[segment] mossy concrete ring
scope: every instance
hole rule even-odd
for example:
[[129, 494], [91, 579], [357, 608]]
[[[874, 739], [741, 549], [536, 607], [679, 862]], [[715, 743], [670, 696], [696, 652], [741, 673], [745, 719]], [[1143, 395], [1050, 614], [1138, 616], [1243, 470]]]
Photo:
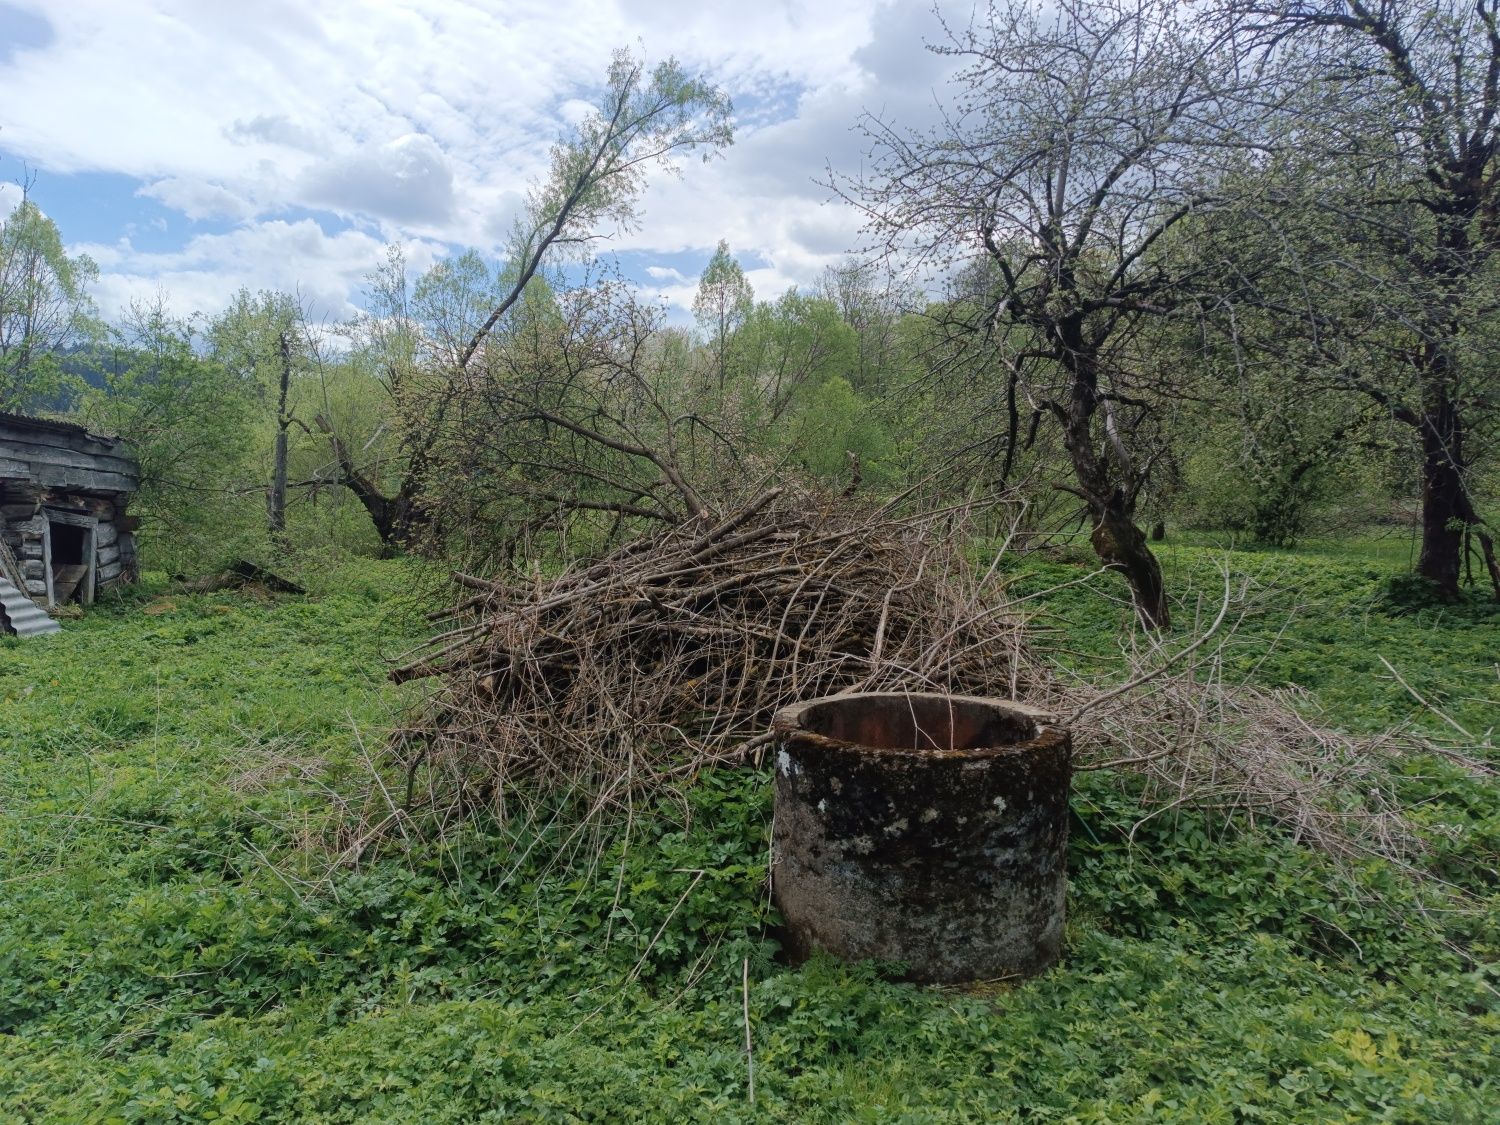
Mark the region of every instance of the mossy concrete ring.
[[910, 980], [951, 983], [1022, 977], [1040, 972], [1059, 958], [1064, 933], [1071, 740], [1046, 712], [1002, 700], [920, 693], [858, 693], [816, 699], [783, 709], [772, 719], [775, 753], [774, 899], [786, 923], [787, 950], [795, 964], [817, 947], [845, 960], [904, 961]]

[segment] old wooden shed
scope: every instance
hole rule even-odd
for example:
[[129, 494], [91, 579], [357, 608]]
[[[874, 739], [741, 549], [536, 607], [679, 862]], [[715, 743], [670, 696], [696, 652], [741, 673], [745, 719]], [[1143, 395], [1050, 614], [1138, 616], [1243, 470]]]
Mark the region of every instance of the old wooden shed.
[[90, 605], [101, 591], [136, 578], [135, 524], [126, 507], [139, 482], [138, 466], [117, 438], [96, 434], [79, 425], [0, 412], [0, 595], [0, 623], [10, 632], [45, 631], [40, 628], [21, 628], [36, 618], [14, 594], [24, 594], [37, 608], [51, 608], [73, 602]]

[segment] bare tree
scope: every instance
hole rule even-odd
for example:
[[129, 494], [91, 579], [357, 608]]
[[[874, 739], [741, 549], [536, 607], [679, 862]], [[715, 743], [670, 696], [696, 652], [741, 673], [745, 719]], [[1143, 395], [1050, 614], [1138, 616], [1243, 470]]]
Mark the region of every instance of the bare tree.
[[488, 293], [486, 302], [459, 301], [450, 309], [455, 315], [432, 331], [418, 331], [403, 284], [384, 278], [397, 327], [379, 327], [372, 338], [396, 349], [380, 363], [394, 403], [404, 465], [394, 492], [388, 489], [389, 466], [363, 464], [355, 448], [325, 416], [317, 422], [330, 439], [341, 481], [356, 493], [388, 547], [402, 546], [433, 521], [428, 494], [436, 443], [449, 432], [463, 399], [485, 381], [484, 348], [558, 247], [581, 252], [614, 229], [632, 224], [649, 169], [674, 170], [677, 156], [701, 148], [707, 160], [732, 141], [731, 106], [724, 92], [669, 59], [650, 69], [623, 50], [614, 54], [599, 107], [553, 147], [549, 177], [532, 191], [517, 230], [498, 292], [490, 293], [486, 284], [468, 286], [469, 296]]
[[1067, 0], [1054, 6], [1009, 0], [994, 4], [936, 50], [964, 61], [953, 98], [936, 129], [914, 134], [873, 116], [863, 122], [873, 147], [873, 173], [840, 186], [841, 193], [863, 206], [883, 251], [947, 272], [978, 259], [989, 263], [954, 307], [968, 312], [967, 330], [1000, 352], [1011, 404], [1007, 445], [1013, 449], [1025, 431], [1050, 418], [1061, 430], [1073, 481], [1058, 484], [1086, 504], [1098, 557], [1128, 581], [1142, 622], [1159, 627], [1170, 624], [1161, 570], [1133, 516], [1154, 455], [1137, 440], [1162, 398], [1164, 372], [1156, 371], [1141, 340], [1152, 322], [1191, 307], [1200, 271], [1191, 256], [1170, 252], [1165, 236], [1190, 216], [1216, 205], [1215, 153], [1241, 149], [1245, 122], [1229, 85], [1234, 69], [1202, 27], [1179, 18], [1181, 6], [1164, 0]]
[[1500, 269], [1500, 25], [1494, 0], [1323, 0], [1264, 3], [1225, 0], [1240, 43], [1278, 66], [1277, 84], [1301, 93], [1286, 103], [1277, 125], [1299, 158], [1272, 197], [1277, 228], [1293, 227], [1295, 288], [1306, 297], [1301, 313], [1322, 354], [1330, 385], [1365, 396], [1417, 436], [1421, 455], [1422, 535], [1418, 571], [1450, 599], [1458, 596], [1466, 540], [1478, 539], [1497, 598], [1500, 579], [1491, 533], [1475, 502], [1471, 476], [1476, 457], [1474, 441], [1500, 424], [1494, 344]]
[[288, 492], [289, 430], [295, 424], [300, 425], [294, 391], [294, 373], [316, 359], [316, 342], [309, 327], [307, 310], [300, 296], [283, 292], [263, 291], [254, 295], [242, 288], [223, 312], [209, 325], [208, 338], [213, 357], [246, 383], [256, 388], [260, 397], [274, 404], [275, 432], [272, 454], [271, 479], [266, 488], [267, 530], [273, 541], [285, 546]]

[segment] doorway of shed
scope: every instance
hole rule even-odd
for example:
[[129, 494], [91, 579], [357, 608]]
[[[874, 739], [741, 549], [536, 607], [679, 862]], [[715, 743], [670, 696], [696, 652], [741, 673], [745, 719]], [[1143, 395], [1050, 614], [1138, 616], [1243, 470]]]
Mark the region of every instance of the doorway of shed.
[[49, 603], [55, 605], [76, 601], [86, 605], [93, 603], [93, 581], [95, 566], [94, 527], [49, 514], [45, 556], [48, 573]]

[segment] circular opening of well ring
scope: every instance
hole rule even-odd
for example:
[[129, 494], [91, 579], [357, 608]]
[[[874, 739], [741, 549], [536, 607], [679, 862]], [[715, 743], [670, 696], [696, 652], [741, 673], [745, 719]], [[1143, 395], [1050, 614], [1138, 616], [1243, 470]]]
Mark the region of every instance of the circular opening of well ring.
[[796, 962], [818, 948], [845, 959], [902, 962], [910, 979], [948, 983], [1009, 978], [1038, 973], [1061, 953], [1066, 887], [1066, 847], [1071, 759], [1070, 737], [1044, 712], [1008, 701], [924, 693], [856, 693], [813, 700], [784, 709], [774, 717], [776, 812], [773, 846], [773, 890], [786, 925], [788, 952]]

